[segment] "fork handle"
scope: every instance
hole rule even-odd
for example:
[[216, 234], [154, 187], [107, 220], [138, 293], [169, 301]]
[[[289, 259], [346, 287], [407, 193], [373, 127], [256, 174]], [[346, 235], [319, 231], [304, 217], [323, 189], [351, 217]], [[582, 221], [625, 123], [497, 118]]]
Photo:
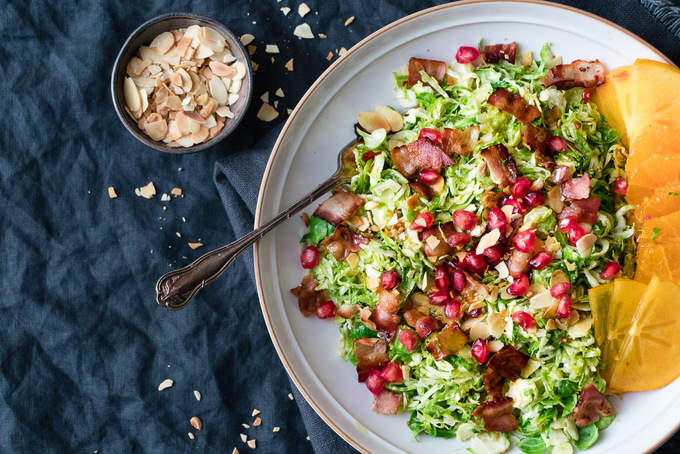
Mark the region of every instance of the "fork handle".
[[254, 230], [237, 240], [203, 255], [190, 264], [182, 268], [168, 272], [159, 279], [156, 285], [156, 297], [158, 304], [176, 310], [184, 308], [203, 287], [218, 278], [235, 260], [242, 253], [271, 230], [316, 200], [324, 194], [344, 181], [343, 177], [340, 172], [336, 173], [299, 201], [279, 214], [266, 224]]

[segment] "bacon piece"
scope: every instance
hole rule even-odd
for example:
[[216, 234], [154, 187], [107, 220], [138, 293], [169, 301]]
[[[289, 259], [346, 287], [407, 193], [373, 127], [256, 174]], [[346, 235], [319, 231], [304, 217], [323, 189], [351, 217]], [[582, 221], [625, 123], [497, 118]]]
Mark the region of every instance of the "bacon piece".
[[547, 71], [546, 76], [540, 80], [546, 87], [554, 85], [561, 89], [565, 89], [577, 86], [585, 87], [589, 88], [603, 84], [605, 80], [606, 69], [599, 60], [590, 61], [580, 60], [576, 60], [571, 63], [558, 65]]
[[428, 199], [432, 198], [434, 194], [432, 190], [429, 186], [419, 182], [414, 181], [409, 183], [410, 188], [416, 193], [425, 198]]
[[503, 386], [505, 379], [492, 368], [487, 368], [483, 375], [482, 375], [484, 387], [488, 394], [490, 399], [499, 399], [503, 397]]
[[444, 167], [449, 166], [454, 164], [450, 157], [445, 154], [442, 149], [432, 143], [429, 139], [421, 138], [407, 145], [397, 147], [391, 150], [391, 157], [397, 170], [403, 175], [408, 178], [412, 177], [420, 170], [426, 169], [439, 170]]
[[442, 330], [435, 335], [431, 337], [426, 346], [427, 351], [428, 350], [435, 360], [443, 360], [448, 356], [459, 352], [464, 347], [468, 340], [467, 336], [460, 328], [457, 323], [448, 323]]
[[587, 172], [580, 177], [572, 178], [561, 184], [561, 189], [564, 200], [576, 200], [587, 199], [590, 194], [590, 178]]
[[414, 328], [417, 326], [417, 322], [421, 319], [427, 316], [418, 310], [414, 309], [409, 309], [403, 313], [404, 319], [408, 325]]
[[479, 126], [469, 126], [464, 130], [445, 128], [443, 129], [442, 146], [445, 153], [450, 156], [454, 153], [463, 156], [469, 155], [474, 149], [478, 141], [480, 130]]
[[398, 411], [402, 401], [402, 395], [387, 390], [383, 390], [375, 397], [373, 409], [374, 412], [385, 415], [395, 415]]
[[513, 115], [522, 123], [527, 124], [539, 117], [540, 117], [540, 111], [534, 106], [528, 103], [519, 95], [511, 92], [503, 88], [498, 88], [491, 94], [487, 100], [487, 103]]
[[363, 199], [350, 192], [338, 191], [319, 205], [314, 213], [314, 216], [321, 218], [336, 226], [350, 218], [363, 202]]
[[578, 402], [573, 412], [570, 417], [578, 427], [583, 427], [598, 421], [603, 416], [610, 415], [612, 412], [610, 405], [603, 394], [599, 392], [593, 384], [589, 384], [584, 387], [579, 396]]
[[354, 354], [357, 359], [357, 367], [358, 381], [363, 383], [373, 369], [382, 369], [389, 361], [387, 354], [387, 346], [380, 338], [366, 338], [362, 337], [354, 340]]
[[320, 284], [310, 274], [304, 276], [300, 285], [290, 290], [292, 294], [297, 297], [300, 310], [303, 315], [307, 317], [315, 313], [317, 307], [329, 300], [327, 293], [323, 290], [316, 290], [316, 287]]
[[486, 63], [495, 63], [503, 59], [514, 64], [516, 58], [517, 44], [515, 41], [507, 44], [502, 44], [488, 45], [483, 47], [481, 55], [483, 59]]
[[597, 222], [597, 213], [600, 207], [601, 199], [597, 197], [589, 197], [591, 198], [580, 200], [574, 200], [569, 206], [565, 207], [558, 217], [562, 219], [569, 216], [575, 216], [579, 224], [585, 224], [591, 227]]
[[559, 166], [551, 173], [551, 178], [554, 183], [559, 184], [566, 182], [570, 178], [572, 170], [570, 166]]
[[397, 313], [399, 309], [399, 301], [397, 297], [398, 293], [399, 292], [382, 289], [378, 291], [379, 297], [379, 301], [375, 306], [371, 317], [379, 330], [394, 333], [400, 320], [399, 316]]
[[524, 129], [523, 136], [525, 144], [530, 148], [535, 151], [535, 160], [538, 165], [548, 169], [553, 169], [555, 162], [550, 152], [547, 142], [551, 136], [549, 132], [544, 129], [536, 127], [530, 124], [527, 124]]
[[501, 432], [509, 432], [517, 429], [517, 425], [515, 417], [512, 412], [513, 410], [513, 398], [501, 398], [496, 400], [490, 401], [480, 405], [473, 411], [473, 415], [483, 418], [486, 431]]
[[505, 345], [504, 347], [492, 356], [487, 365], [487, 369], [490, 368], [496, 371], [501, 376], [512, 381], [516, 380], [520, 375], [522, 370], [527, 364], [529, 357], [510, 345]]
[[421, 79], [420, 71], [424, 71], [433, 78], [440, 84], [442, 84], [447, 70], [445, 61], [442, 61], [416, 58], [412, 56], [409, 60], [408, 71], [408, 78], [407, 85], [412, 86], [423, 79]]
[[420, 232], [419, 237], [423, 243], [424, 252], [426, 256], [430, 256], [439, 257], [450, 253], [454, 250], [447, 242], [447, 237], [456, 232], [455, 228], [452, 222], [451, 223], [441, 224], [431, 227]]
[[353, 231], [343, 226], [338, 226], [331, 235], [321, 241], [320, 245], [322, 249], [331, 253], [338, 261], [344, 261], [350, 252], [360, 252], [362, 244], [367, 244], [369, 239], [360, 234]]
[[481, 154], [485, 161], [493, 179], [498, 182], [499, 186], [504, 187], [513, 184], [516, 180], [518, 172], [515, 162], [510, 156], [505, 146], [501, 144], [497, 144], [484, 149]]

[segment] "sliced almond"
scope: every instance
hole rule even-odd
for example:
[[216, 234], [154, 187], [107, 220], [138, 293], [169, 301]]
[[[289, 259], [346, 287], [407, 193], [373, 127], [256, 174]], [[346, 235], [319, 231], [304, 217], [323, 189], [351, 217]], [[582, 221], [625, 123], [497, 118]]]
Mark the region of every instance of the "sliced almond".
[[216, 126], [210, 128], [209, 131], [209, 138], [215, 137], [224, 126], [224, 120], [220, 119], [217, 123]]
[[268, 53], [273, 53], [277, 54], [280, 53], [278, 46], [275, 44], [267, 44], [265, 48], [265, 52]]
[[158, 387], [158, 391], [162, 391], [171, 387], [174, 385], [174, 381], [171, 379], [165, 379], [160, 383]]
[[298, 14], [301, 16], [299, 17], [303, 17], [311, 11], [311, 8], [305, 3], [301, 3], [298, 7]]
[[306, 23], [303, 23], [295, 27], [293, 34], [299, 38], [304, 39], [313, 39], [314, 35], [311, 30], [310, 26]]
[[577, 250], [580, 256], [584, 258], [589, 257], [591, 250], [597, 239], [596, 235], [592, 234], [593, 233], [589, 233], [582, 236], [575, 244]]
[[377, 106], [375, 110], [377, 114], [383, 116], [387, 121], [390, 127], [390, 130], [395, 132], [400, 131], [403, 127], [403, 119], [400, 113], [386, 106]]
[[383, 129], [388, 132], [390, 131], [390, 126], [387, 120], [383, 116], [378, 114], [374, 112], [362, 112], [358, 114], [358, 121], [360, 126], [368, 132], [372, 132], [378, 129]]
[[284, 65], [287, 70], [292, 72], [293, 70], [294, 72], [294, 59], [292, 58]]
[[228, 97], [228, 105], [230, 106], [234, 104], [238, 101], [239, 97], [238, 93], [230, 93]]
[[236, 71], [236, 75], [232, 78], [236, 80], [245, 78], [246, 73], [246, 67], [244, 63], [239, 61], [235, 62], [232, 66]]
[[[159, 141], [165, 138], [168, 132], [168, 127], [167, 123], [165, 119], [161, 117], [157, 120], [153, 122], [147, 122], [144, 127], [144, 129], [147, 134], [152, 140]], [[160, 116], [159, 114], [154, 114]]]
[[280, 115], [271, 105], [267, 103], [263, 103], [257, 113], [257, 118], [263, 121], [268, 122], [272, 121]]
[[139, 91], [136, 86], [134, 82], [131, 77], [126, 77], [124, 81], [124, 96], [126, 105], [130, 111], [135, 112], [139, 111], [141, 107], [141, 99]]
[[551, 188], [548, 192], [548, 202], [550, 207], [557, 213], [561, 213], [564, 207], [564, 203], [562, 200], [561, 187], [558, 185]]
[[213, 77], [209, 83], [210, 93], [212, 97], [216, 100], [218, 105], [225, 105], [227, 102], [227, 91], [223, 82], [219, 77]]
[[240, 91], [242, 84], [242, 79], [234, 79], [231, 84], [228, 90], [230, 94], [231, 93], [237, 93]]
[[352, 16], [345, 20], [344, 24], [345, 26], [349, 26], [350, 24], [354, 22], [355, 18], [355, 16]]
[[194, 143], [195, 144], [204, 142], [208, 137], [209, 135], [209, 130], [206, 126], [201, 126], [198, 132], [194, 133], [192, 133], [192, 139]]
[[212, 100], [209, 100], [202, 109], [201, 108], [200, 114], [202, 117], [207, 119], [214, 112], [216, 107], [216, 103]]
[[233, 67], [225, 64], [218, 61], [210, 60], [209, 66], [212, 72], [216, 75], [222, 77], [232, 78], [237, 74], [237, 70]]
[[197, 430], [202, 430], [203, 426], [202, 422], [200, 418], [196, 416], [194, 416], [190, 418], [190, 424]]
[[174, 46], [175, 40], [174, 35], [170, 32], [163, 32], [154, 38], [150, 44], [149, 47], [153, 50], [160, 55], [164, 55]]
[[281, 7], [280, 9], [284, 16], [287, 16], [291, 10], [289, 7]]
[[483, 235], [480, 239], [477, 246], [476, 250], [476, 254], [479, 255], [483, 254], [486, 249], [493, 246], [497, 244], [500, 237], [500, 233], [499, 229], [494, 229], [489, 232]]
[[280, 88], [279, 88], [275, 91], [275, 95], [282, 98], [285, 96], [283, 90]]
[[254, 439], [252, 439], [247, 441], [247, 445], [252, 449], [256, 449], [256, 440]]
[[202, 43], [196, 48], [196, 52], [194, 54], [194, 58], [197, 58], [202, 59], [211, 57], [214, 53], [214, 50]]
[[113, 199], [118, 197], [114, 187], [110, 186], [108, 188], [108, 194], [109, 198]]
[[153, 198], [156, 194], [156, 190], [154, 185], [153, 182], [149, 182], [148, 184], [140, 188], [139, 189], [139, 195], [144, 198], [149, 199]]
[[253, 42], [254, 38], [255, 39], [254, 35], [246, 33], [247, 34], [243, 34], [240, 38], [242, 45], [246, 46]]
[[126, 66], [126, 71], [129, 76], [140, 76], [145, 69], [152, 63], [148, 60], [143, 60], [138, 57], [132, 57], [128, 63], [127, 68]]

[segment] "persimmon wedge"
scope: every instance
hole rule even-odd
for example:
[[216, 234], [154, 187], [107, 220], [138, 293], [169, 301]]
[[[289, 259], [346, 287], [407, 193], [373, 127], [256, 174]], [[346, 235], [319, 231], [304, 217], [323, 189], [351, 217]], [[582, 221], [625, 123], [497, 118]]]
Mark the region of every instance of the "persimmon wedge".
[[659, 217], [680, 210], [680, 178], [655, 189], [652, 195], [645, 198], [635, 209], [635, 222], [638, 227], [642, 225], [647, 220], [655, 217]]
[[631, 70], [630, 66], [616, 69], [607, 75], [605, 83], [594, 90], [593, 95], [593, 100], [597, 105], [600, 112], [605, 118], [609, 125], [620, 132], [620, 137], [623, 144], [628, 148], [628, 136], [625, 122], [617, 94], [617, 81], [620, 79], [626, 79]]
[[644, 222], [638, 240], [638, 245], [636, 259], [637, 266], [635, 278], [641, 282], [649, 282], [653, 275], [658, 275], [661, 279], [680, 284], [680, 211], [676, 211], [667, 215], [650, 219]]

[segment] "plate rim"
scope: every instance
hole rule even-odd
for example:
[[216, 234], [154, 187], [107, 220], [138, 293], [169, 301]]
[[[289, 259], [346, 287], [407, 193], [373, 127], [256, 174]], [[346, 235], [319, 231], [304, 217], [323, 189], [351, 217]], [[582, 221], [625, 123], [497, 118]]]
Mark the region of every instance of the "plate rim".
[[[304, 104], [308, 101], [319, 85], [347, 59], [361, 47], [391, 29], [404, 23], [424, 15], [440, 10], [472, 4], [494, 3], [500, 0], [462, 0], [434, 6], [420, 10], [396, 20], [382, 27], [361, 40], [353, 46], [342, 56], [329, 66], [314, 82], [308, 89], [296, 105], [281, 130], [273, 147], [266, 166], [259, 189], [254, 219], [254, 228], [260, 227], [261, 223], [263, 200], [273, 163], [288, 130]], [[313, 400], [293, 370], [274, 332], [272, 321], [265, 302], [259, 258], [259, 242], [255, 242], [253, 249], [253, 260], [254, 272], [259, 303], [268, 332], [275, 349], [288, 375], [300, 393], [320, 418], [337, 434], [346, 442], [363, 454], [371, 454], [368, 450], [341, 429]], [[502, 0], [508, 3], [522, 3], [557, 8], [572, 12], [603, 23], [623, 33], [649, 49], [667, 63], [677, 67], [665, 54], [633, 32], [607, 19], [582, 9], [545, 0]], [[677, 425], [646, 452], [654, 451], [672, 436], [680, 427], [680, 420]]]

